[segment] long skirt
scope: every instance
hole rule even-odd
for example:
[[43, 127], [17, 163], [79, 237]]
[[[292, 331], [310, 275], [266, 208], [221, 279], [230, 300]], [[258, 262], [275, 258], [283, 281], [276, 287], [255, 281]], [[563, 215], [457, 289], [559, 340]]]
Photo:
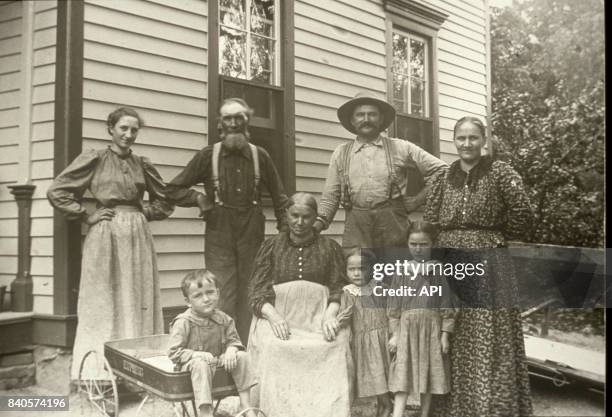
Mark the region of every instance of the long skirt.
[[460, 287], [454, 280], [456, 294], [464, 301], [488, 308], [461, 308], [457, 316], [450, 348], [451, 374], [451, 387], [449, 396], [433, 404], [432, 413], [433, 417], [521, 417], [533, 415], [520, 312], [519, 308], [505, 308], [517, 305], [518, 291], [512, 260], [504, 249], [491, 249], [504, 239], [499, 233], [464, 230], [442, 231], [438, 238], [438, 246], [448, 248], [475, 248], [486, 249], [478, 253], [465, 250], [449, 251], [445, 261], [469, 263], [486, 262], [486, 274], [478, 279], [466, 280]]
[[[77, 310], [78, 322], [73, 352], [71, 375], [72, 380], [78, 379], [81, 361], [88, 351], [95, 350], [102, 357], [104, 343], [110, 340], [158, 334], [163, 332], [163, 323], [157, 263], [153, 240], [146, 218], [136, 207], [118, 207], [114, 218], [110, 221], [102, 221], [89, 228], [83, 247], [81, 277]], [[87, 361], [90, 366], [83, 370], [84, 378], [102, 378], [102, 362]]]
[[399, 338], [396, 358], [391, 365], [389, 384], [390, 392], [406, 392], [410, 394], [411, 402], [419, 403], [421, 393], [438, 394], [447, 394], [450, 389], [450, 364], [448, 356], [442, 353], [441, 338], [441, 324], [442, 320], [437, 310], [416, 309], [402, 311], [399, 327]]
[[248, 349], [256, 378], [259, 384], [251, 393], [253, 402], [257, 403], [268, 417], [350, 417], [352, 362], [349, 341], [350, 331], [346, 328], [341, 330], [333, 342], [326, 341], [322, 333], [322, 319], [327, 305], [328, 289], [320, 284], [304, 281], [293, 281], [273, 286], [276, 294], [275, 308], [288, 323], [291, 331], [289, 340], [279, 340], [273, 333], [267, 320], [254, 318], [251, 324], [250, 336]]

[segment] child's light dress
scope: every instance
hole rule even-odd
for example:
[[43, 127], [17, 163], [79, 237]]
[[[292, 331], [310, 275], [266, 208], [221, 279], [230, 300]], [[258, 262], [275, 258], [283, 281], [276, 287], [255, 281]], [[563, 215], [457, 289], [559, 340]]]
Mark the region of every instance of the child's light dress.
[[350, 284], [343, 287], [340, 312], [338, 316], [341, 324], [348, 324], [349, 319], [351, 324], [351, 348], [354, 360], [356, 377], [355, 381], [357, 397], [366, 397], [385, 394], [389, 391], [387, 384], [389, 368], [389, 357], [387, 347], [387, 342], [389, 337], [385, 298], [372, 295], [373, 284], [361, 287]]
[[[419, 294], [423, 286], [441, 286], [443, 295], [389, 297], [388, 304], [389, 325], [391, 329], [397, 328], [398, 336], [397, 354], [390, 366], [389, 388], [390, 392], [408, 392], [412, 401], [419, 402], [419, 393], [446, 394], [450, 389], [450, 367], [448, 355], [442, 353], [441, 340], [442, 331], [452, 332], [454, 327], [454, 313], [451, 290], [445, 277], [419, 275], [413, 281], [408, 277], [395, 277], [391, 288], [399, 288], [403, 285], [415, 287], [415, 294]], [[429, 261], [424, 264], [440, 264], [436, 261]]]

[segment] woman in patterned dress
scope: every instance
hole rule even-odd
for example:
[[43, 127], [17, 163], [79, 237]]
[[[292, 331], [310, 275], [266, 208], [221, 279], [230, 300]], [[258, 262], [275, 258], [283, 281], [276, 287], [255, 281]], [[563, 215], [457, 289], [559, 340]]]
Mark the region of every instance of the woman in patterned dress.
[[435, 406], [435, 415], [449, 417], [514, 417], [531, 415], [532, 409], [520, 313], [517, 303], [518, 293], [511, 258], [504, 249], [508, 238], [524, 239], [532, 218], [531, 208], [519, 174], [506, 163], [481, 155], [481, 150], [486, 141], [485, 128], [479, 118], [465, 117], [457, 122], [454, 129], [454, 141], [459, 157], [435, 182], [428, 197], [424, 220], [438, 224], [441, 230], [436, 243], [440, 248], [458, 248], [450, 251], [447, 261], [476, 263], [485, 262], [485, 276], [452, 282], [459, 299], [466, 303], [457, 315], [455, 331], [451, 347], [451, 390], [449, 396]]
[[[156, 255], [148, 221], [166, 219], [172, 212], [172, 206], [166, 203], [163, 192], [165, 185], [157, 171], [148, 159], [136, 155], [130, 150], [144, 121], [132, 108], [121, 107], [110, 113], [107, 120], [107, 129], [113, 141], [106, 149], [84, 151], [55, 179], [48, 191], [47, 196], [51, 204], [68, 218], [86, 223], [89, 227], [83, 246], [81, 276], [77, 309], [78, 321], [74, 346], [71, 379], [76, 380], [79, 376], [79, 366], [86, 353], [91, 350], [97, 351], [100, 359], [103, 354], [103, 343], [109, 340], [150, 335], [163, 332], [163, 325]], [[103, 378], [102, 361], [88, 360], [82, 376], [86, 379]], [[86, 191], [90, 192], [97, 204], [96, 210], [89, 212], [83, 204], [83, 196]], [[142, 202], [145, 191], [149, 194], [149, 203]]]

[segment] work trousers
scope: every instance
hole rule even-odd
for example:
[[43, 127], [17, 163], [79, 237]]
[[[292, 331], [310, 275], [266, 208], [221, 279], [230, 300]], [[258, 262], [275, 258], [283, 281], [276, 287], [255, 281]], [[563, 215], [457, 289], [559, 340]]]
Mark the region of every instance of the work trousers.
[[[203, 405], [212, 405], [213, 400], [212, 395], [212, 382], [217, 368], [217, 364], [209, 365], [201, 356], [190, 360], [181, 367], [181, 370], [185, 370], [190, 371], [195, 403], [198, 408]], [[237, 365], [230, 373], [238, 391], [241, 392], [247, 390], [255, 384], [250, 368], [247, 353], [240, 350], [237, 354]]]
[[254, 259], [264, 239], [265, 217], [260, 206], [254, 206], [242, 209], [236, 209], [217, 205], [207, 219], [205, 241], [205, 258], [206, 268], [217, 276], [220, 287], [220, 309], [234, 318], [236, 323], [236, 327], [242, 342], [246, 345], [248, 340], [248, 335], [252, 314], [248, 300], [248, 286]]
[[407, 243], [407, 232], [410, 221], [408, 215], [401, 199], [395, 199], [371, 208], [360, 208], [354, 207], [347, 211], [342, 246], [345, 253], [349, 253], [353, 250], [359, 248], [376, 248], [405, 247]]

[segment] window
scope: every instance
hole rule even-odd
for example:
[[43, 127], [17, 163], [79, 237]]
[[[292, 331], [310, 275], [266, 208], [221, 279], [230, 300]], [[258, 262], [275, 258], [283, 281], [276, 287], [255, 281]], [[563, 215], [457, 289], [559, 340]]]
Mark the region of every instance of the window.
[[393, 86], [392, 87], [392, 101], [397, 113], [396, 120], [393, 127], [395, 136], [409, 140], [431, 153], [434, 152], [433, 124], [431, 116], [431, 84], [429, 43], [427, 39], [393, 26], [392, 37], [392, 46], [391, 69]]
[[393, 104], [398, 112], [423, 117], [429, 117], [429, 109], [428, 60], [428, 51], [426, 39], [395, 29], [392, 36], [393, 60], [392, 68], [393, 78]]
[[[419, 2], [408, 0], [382, 0], [386, 13], [387, 37], [388, 97], [396, 109], [396, 118], [389, 131], [392, 135], [412, 142], [435, 155], [439, 155], [439, 131], [437, 103], [437, 89], [436, 46], [438, 30], [448, 16], [443, 11]], [[415, 195], [422, 191], [425, 181], [415, 165], [408, 167], [410, 180], [405, 191], [407, 195]]]
[[294, 118], [293, 0], [219, 0], [209, 2], [209, 15], [211, 19], [210, 33], [218, 35], [209, 37], [209, 115], [209, 144], [218, 141], [217, 122], [219, 104], [227, 97], [242, 97], [255, 111], [249, 127], [251, 142], [266, 149], [271, 156], [281, 176], [287, 192], [291, 193], [295, 189]]
[[279, 0], [221, 0], [219, 8], [219, 70], [220, 74], [235, 78], [254, 81], [272, 85], [280, 85], [279, 48], [278, 36], [279, 32]]
[[448, 16], [441, 10], [418, 2], [406, 0], [383, 0], [386, 12], [387, 38], [388, 95], [396, 110], [396, 119], [389, 132], [396, 137], [408, 140], [420, 146], [434, 155], [439, 154], [439, 135], [437, 101], [437, 89], [436, 46], [438, 30]]

